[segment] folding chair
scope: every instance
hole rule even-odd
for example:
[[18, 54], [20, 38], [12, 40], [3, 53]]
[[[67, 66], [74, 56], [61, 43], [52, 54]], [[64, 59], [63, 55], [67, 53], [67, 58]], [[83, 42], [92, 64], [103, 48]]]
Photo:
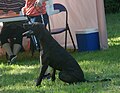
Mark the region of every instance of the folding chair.
[[[74, 48], [74, 52], [76, 49], [76, 47], [71, 33], [68, 22], [68, 12], [66, 8], [65, 9], [65, 5], [64, 7], [63, 5], [59, 3], [54, 3], [56, 4], [53, 4], [55, 10], [59, 10], [59, 13], [58, 14], [62, 12], [65, 14], [65, 27], [61, 28], [50, 29], [52, 28], [49, 27], [50, 31], [51, 31], [51, 35], [59, 34], [65, 32], [65, 49], [67, 49], [67, 37], [69, 33], [72, 43], [72, 44]], [[50, 22], [48, 19], [49, 24], [48, 22], [49, 26], [50, 26]]]

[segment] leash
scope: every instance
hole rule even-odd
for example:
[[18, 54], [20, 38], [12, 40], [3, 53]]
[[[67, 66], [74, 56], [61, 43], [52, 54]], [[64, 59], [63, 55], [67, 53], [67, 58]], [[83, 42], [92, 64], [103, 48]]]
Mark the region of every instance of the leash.
[[[39, 50], [39, 45], [36, 36], [33, 34], [31, 35], [32, 40], [34, 44], [35, 45], [37, 50]], [[45, 26], [44, 18], [42, 13], [42, 8], [40, 9], [41, 11], [40, 11], [37, 9], [36, 5], [34, 4], [34, 6], [36, 9], [40, 13], [41, 20], [43, 25], [44, 24]], [[33, 22], [30, 19], [28, 15], [28, 19], [30, 23], [34, 25]], [[34, 32], [33, 32], [34, 33]]]

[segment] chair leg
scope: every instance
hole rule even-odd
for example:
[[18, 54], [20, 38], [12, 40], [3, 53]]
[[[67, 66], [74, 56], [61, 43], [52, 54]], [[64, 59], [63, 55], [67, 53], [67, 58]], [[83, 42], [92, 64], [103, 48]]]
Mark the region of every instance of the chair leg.
[[30, 44], [31, 56], [33, 57], [35, 49], [32, 39], [30, 37]]
[[67, 29], [65, 32], [65, 51], [67, 48]]
[[69, 26], [68, 29], [70, 36], [74, 49], [75, 52], [76, 48], [72, 35], [70, 31]]

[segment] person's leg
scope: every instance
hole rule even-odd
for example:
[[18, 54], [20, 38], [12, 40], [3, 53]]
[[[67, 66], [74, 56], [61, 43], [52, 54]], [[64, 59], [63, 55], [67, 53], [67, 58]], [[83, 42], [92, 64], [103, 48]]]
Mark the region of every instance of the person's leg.
[[[21, 49], [22, 39], [22, 34], [25, 29], [21, 26], [16, 25], [20, 23], [18, 23], [14, 22], [16, 23], [13, 22], [11, 23], [5, 23], [2, 29], [1, 34], [1, 42], [2, 46], [6, 51], [9, 57], [8, 56], [9, 59], [8, 60], [9, 62], [13, 62], [14, 60], [17, 56], [16, 56], [20, 49]], [[10, 39], [10, 42], [8, 42], [8, 39]], [[12, 42], [12, 46], [11, 45]], [[10, 48], [12, 47], [12, 49]]]
[[45, 27], [46, 27], [49, 21], [49, 17], [47, 13], [45, 14], [43, 14], [44, 23]]
[[10, 43], [6, 43], [1, 46], [5, 49], [5, 50], [8, 56], [7, 58], [8, 60], [8, 64], [11, 64], [11, 61], [12, 63], [17, 56], [13, 54], [13, 52], [11, 48]]
[[22, 31], [23, 33], [25, 29], [22, 27], [18, 25], [17, 24], [17, 28], [13, 30], [15, 31], [14, 35], [15, 41], [14, 39], [13, 50], [13, 54], [16, 55], [18, 54], [22, 47], [22, 40], [23, 36], [22, 35]]
[[11, 55], [13, 55], [13, 53], [10, 46], [10, 43], [5, 43], [1, 46], [4, 48], [10, 58]]
[[20, 25], [18, 24], [20, 23], [16, 23], [16, 25], [15, 23], [12, 25], [11, 26], [15, 25], [16, 27], [15, 27], [10, 30], [12, 30], [13, 42], [12, 40], [13, 44], [12, 48], [13, 52], [13, 55], [11, 57], [11, 62], [13, 62], [17, 57], [17, 55], [21, 49], [22, 45], [22, 33], [24, 32], [24, 28]]
[[18, 54], [21, 49], [21, 45], [19, 44], [14, 44], [13, 47], [13, 54], [16, 55]]

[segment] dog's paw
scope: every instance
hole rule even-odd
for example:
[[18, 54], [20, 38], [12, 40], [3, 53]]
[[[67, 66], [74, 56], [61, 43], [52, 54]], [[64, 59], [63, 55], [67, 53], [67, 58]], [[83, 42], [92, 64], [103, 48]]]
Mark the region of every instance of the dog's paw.
[[37, 86], [41, 86], [41, 84], [37, 82], [36, 85]]
[[40, 86], [41, 85], [41, 81], [38, 77], [35, 81], [36, 81], [36, 86]]
[[57, 78], [53, 77], [52, 76], [52, 81], [55, 82], [55, 79]]

